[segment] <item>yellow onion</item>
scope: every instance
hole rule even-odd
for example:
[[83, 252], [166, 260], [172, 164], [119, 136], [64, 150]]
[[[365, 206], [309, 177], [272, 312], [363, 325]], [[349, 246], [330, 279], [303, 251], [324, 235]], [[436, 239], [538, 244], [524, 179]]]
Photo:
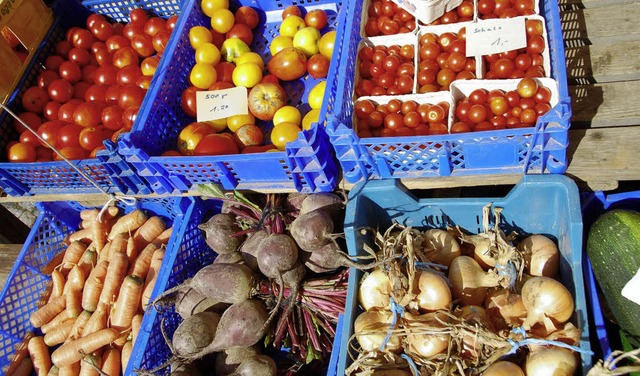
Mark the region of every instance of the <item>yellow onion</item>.
[[523, 253], [525, 261], [525, 272], [534, 276], [542, 276], [554, 278], [558, 275], [560, 256], [557, 246], [553, 241], [544, 235], [535, 234], [529, 236], [521, 241], [518, 245], [518, 249]]
[[547, 347], [530, 352], [525, 363], [525, 371], [527, 376], [573, 376], [577, 369], [578, 363], [576, 355], [574, 352], [568, 349], [557, 347]]
[[573, 297], [567, 288], [561, 283], [551, 278], [545, 277], [533, 277], [523, 285], [521, 293], [524, 305], [527, 311], [527, 316], [523, 324], [525, 329], [529, 329], [538, 323], [543, 324], [548, 331], [552, 331], [556, 327], [555, 323], [563, 324], [570, 318], [574, 311], [575, 307]]
[[496, 261], [493, 254], [491, 254], [491, 239], [485, 234], [479, 234], [477, 235], [463, 235], [462, 240], [473, 245], [473, 257], [484, 270], [488, 270], [495, 267]]
[[525, 376], [525, 375], [521, 368], [517, 365], [513, 363], [506, 361], [497, 361], [487, 368], [482, 374], [482, 376]]
[[[378, 351], [380, 347], [390, 331], [393, 318], [393, 314], [389, 311], [380, 311], [372, 310], [361, 313], [356, 319], [354, 323], [354, 332], [361, 347], [365, 352], [374, 351]], [[400, 336], [394, 333], [390, 337], [384, 348], [386, 352], [395, 352], [402, 349]]]
[[418, 286], [419, 292], [416, 298], [419, 309], [424, 312], [449, 308], [452, 301], [451, 291], [445, 279], [437, 273], [429, 271], [421, 271], [418, 276]]
[[504, 329], [517, 326], [521, 326], [527, 314], [521, 295], [511, 292], [507, 289], [501, 289], [489, 292], [485, 301], [485, 306], [489, 312], [493, 323], [499, 328]]
[[392, 290], [390, 280], [383, 270], [379, 269], [376, 269], [365, 276], [360, 283], [358, 299], [360, 304], [365, 310], [369, 310], [373, 308], [388, 308], [390, 305], [390, 298]]
[[[480, 306], [471, 305], [469, 306], [465, 306], [459, 309], [454, 312], [455, 315], [463, 320], [467, 323], [475, 326], [478, 325], [481, 327], [485, 328], [492, 332], [495, 332], [494, 327], [489, 318], [485, 309]], [[462, 339], [462, 347], [459, 352], [462, 357], [469, 359], [477, 359], [482, 348], [483, 343], [479, 342], [477, 336], [474, 334], [465, 334]]]
[[439, 229], [430, 229], [423, 232], [423, 251], [428, 260], [431, 262], [447, 266], [451, 264], [452, 260], [461, 255], [461, 249], [457, 239], [445, 230]]
[[488, 287], [493, 287], [499, 285], [499, 279], [497, 274], [492, 274], [484, 272], [480, 266], [473, 258], [466, 256], [459, 256], [453, 260], [449, 268], [448, 278], [452, 286], [452, 294], [454, 298], [460, 300], [462, 305], [478, 305], [482, 304], [486, 296]]
[[450, 337], [448, 334], [434, 334], [420, 333], [420, 331], [427, 331], [435, 329], [442, 329], [446, 326], [439, 321], [438, 318], [443, 321], [448, 321], [448, 317], [438, 312], [434, 312], [416, 316], [409, 314], [405, 314], [404, 326], [408, 329], [410, 334], [407, 334], [405, 342], [405, 352], [417, 356], [428, 359], [429, 358], [446, 351], [449, 345]]

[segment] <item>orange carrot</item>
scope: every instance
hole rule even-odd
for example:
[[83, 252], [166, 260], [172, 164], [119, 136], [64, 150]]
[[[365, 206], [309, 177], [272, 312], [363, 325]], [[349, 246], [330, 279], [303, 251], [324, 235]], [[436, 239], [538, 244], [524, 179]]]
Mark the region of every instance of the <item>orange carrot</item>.
[[107, 260], [103, 260], [96, 265], [88, 276], [83, 289], [82, 304], [83, 309], [90, 311], [95, 311], [104, 283], [109, 263]]
[[136, 249], [141, 249], [153, 241], [161, 234], [166, 230], [166, 226], [162, 218], [158, 216], [152, 216], [141, 226], [137, 229], [133, 236], [134, 240], [134, 244]]
[[133, 232], [143, 225], [147, 219], [147, 215], [141, 210], [137, 209], [119, 218], [116, 222], [112, 227], [110, 232], [107, 238], [110, 240], [114, 239], [118, 234], [123, 233], [129, 233]]
[[79, 376], [80, 369], [80, 365], [79, 361], [76, 361], [76, 362], [70, 365], [62, 367], [59, 367], [58, 375], [61, 376]]
[[59, 374], [59, 368], [57, 366], [53, 365], [52, 366], [47, 376], [58, 376]]
[[70, 333], [74, 325], [75, 319], [68, 319], [56, 327], [49, 331], [44, 335], [44, 342], [48, 345], [46, 346], [52, 347], [62, 343], [66, 340]]
[[88, 354], [84, 356], [80, 362], [80, 371], [79, 376], [98, 376], [100, 370], [102, 366], [102, 357], [96, 354]]
[[109, 304], [114, 301], [117, 297], [116, 295], [119, 287], [125, 277], [128, 266], [128, 260], [125, 253], [115, 252], [110, 257], [109, 263], [106, 274], [102, 291], [101, 292], [99, 300], [100, 302]]
[[83, 220], [94, 220], [97, 216], [100, 211], [99, 209], [95, 208], [91, 209], [86, 209], [81, 211], [80, 214], [80, 219]]
[[50, 275], [63, 261], [65, 256], [66, 248], [62, 251], [56, 254], [48, 263], [43, 267], [41, 271], [43, 274]]
[[123, 346], [121, 350], [121, 370], [122, 368], [123, 372], [126, 371], [127, 365], [129, 361], [131, 354], [133, 345], [131, 341], [127, 341]]
[[173, 228], [171, 227], [169, 228], [168, 228], [160, 234], [157, 238], [153, 240], [153, 243], [155, 243], [158, 245], [167, 245], [169, 241], [172, 234]]
[[149, 271], [146, 277], [145, 284], [141, 299], [141, 303], [144, 310], [146, 308], [150, 301], [151, 297], [157, 278], [159, 272], [161, 267], [165, 251], [164, 249], [157, 249], [154, 253], [150, 264]]
[[68, 240], [73, 243], [75, 241], [80, 241], [86, 244], [90, 244], [92, 240], [91, 237], [91, 229], [89, 228], [84, 228], [78, 230], [71, 234], [69, 236]]
[[104, 374], [109, 375], [121, 375], [121, 355], [120, 350], [114, 347], [109, 347], [103, 352], [102, 359], [102, 366], [101, 370]]
[[83, 310], [82, 305], [82, 291], [78, 290], [74, 290], [65, 295], [66, 297], [66, 305], [65, 312], [67, 312], [68, 317], [73, 318], [77, 318], [81, 314]]
[[52, 364], [48, 348], [44, 341], [44, 338], [40, 336], [35, 336], [31, 338], [28, 344], [28, 351], [37, 375], [47, 375]]
[[66, 282], [63, 290], [63, 294], [66, 294], [70, 292], [75, 291], [82, 290], [85, 283], [86, 277], [85, 270], [80, 267], [79, 265], [75, 265], [68, 274]]
[[29, 376], [32, 374], [33, 370], [33, 364], [31, 358], [27, 357], [25, 357], [11, 373], [7, 372], [6, 375], [11, 376]]
[[106, 256], [110, 259], [114, 253], [126, 253], [127, 245], [128, 240], [130, 236], [126, 233], [122, 233], [117, 235], [110, 241], [109, 252], [110, 253]]
[[49, 300], [56, 297], [61, 296], [63, 293], [64, 287], [66, 283], [65, 277], [63, 275], [60, 271], [56, 269], [51, 273], [52, 281], [52, 289], [51, 294]]
[[125, 278], [120, 288], [119, 294], [110, 314], [110, 321], [111, 327], [120, 330], [121, 332], [131, 327], [133, 317], [138, 313], [142, 291], [144, 287], [144, 282], [140, 277], [130, 275]]
[[111, 243], [109, 240], [102, 249], [98, 256], [98, 262], [104, 261], [109, 259], [109, 255], [111, 244]]
[[127, 241], [126, 250], [125, 254], [126, 253], [128, 257], [130, 265], [134, 262], [138, 255], [140, 251], [140, 249], [136, 247], [133, 237], [129, 237]]
[[117, 330], [110, 328], [105, 328], [64, 344], [54, 351], [51, 356], [51, 361], [59, 367], [70, 365], [81, 360], [83, 354], [91, 353], [112, 342], [121, 334]]
[[142, 323], [143, 315], [142, 313], [137, 313], [133, 318], [131, 324], [131, 341], [134, 345], [136, 340]]
[[6, 375], [10, 375], [14, 373], [22, 364], [23, 360], [29, 356], [28, 348], [28, 344], [31, 338], [35, 336], [32, 332], [28, 332], [25, 336], [21, 342], [16, 348], [6, 371]]
[[78, 263], [87, 248], [87, 244], [80, 241], [75, 241], [70, 243], [65, 252], [63, 260], [61, 264], [61, 272], [65, 275], [70, 271], [72, 267]]
[[85, 326], [93, 314], [90, 311], [84, 310], [76, 319], [67, 339], [68, 340], [72, 340], [80, 337]]
[[104, 247], [107, 241], [108, 230], [108, 221], [110, 220], [105, 218], [101, 221], [96, 218], [91, 225], [92, 238], [95, 244], [97, 253], [100, 253]]
[[52, 301], [48, 303], [34, 312], [30, 317], [30, 321], [33, 326], [37, 328], [48, 322], [61, 312], [66, 308], [66, 300], [65, 296], [59, 296], [59, 297], [52, 299]]
[[95, 312], [93, 312], [91, 316], [85, 325], [82, 331], [81, 337], [84, 337], [92, 333], [100, 330], [106, 328], [107, 324], [108, 310], [108, 305], [103, 303], [99, 303], [97, 308]]
[[90, 245], [85, 251], [82, 256], [78, 263], [78, 266], [83, 269], [85, 276], [88, 276], [90, 272], [97, 263], [98, 255], [93, 245]]
[[49, 303], [49, 302], [52, 298], [51, 295], [53, 291], [53, 281], [48, 281], [42, 294], [38, 300], [36, 304], [37, 308], [40, 308]]
[[149, 269], [153, 254], [159, 248], [157, 244], [151, 243], [144, 248], [138, 255], [134, 262], [130, 265], [129, 269], [128, 274], [137, 276], [141, 278], [146, 279]]
[[46, 334], [60, 325], [66, 321], [73, 318], [74, 317], [70, 317], [69, 313], [65, 309], [48, 322], [42, 325], [40, 328], [43, 334]]

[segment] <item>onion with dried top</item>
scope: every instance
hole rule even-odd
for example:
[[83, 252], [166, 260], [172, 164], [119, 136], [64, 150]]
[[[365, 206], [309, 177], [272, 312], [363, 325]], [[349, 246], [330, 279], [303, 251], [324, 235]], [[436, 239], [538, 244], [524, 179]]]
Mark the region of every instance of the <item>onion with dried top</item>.
[[577, 370], [578, 364], [576, 353], [568, 349], [557, 347], [547, 347], [530, 352], [525, 363], [525, 371], [527, 376], [573, 376]]
[[451, 290], [454, 298], [460, 300], [462, 305], [478, 305], [482, 304], [486, 296], [488, 287], [494, 287], [499, 285], [499, 276], [495, 274], [484, 272], [480, 266], [473, 258], [466, 256], [459, 256], [453, 260], [449, 268], [448, 278], [452, 286]]
[[451, 291], [447, 282], [442, 276], [434, 272], [428, 271], [423, 271], [418, 273], [418, 286], [419, 292], [416, 299], [420, 311], [425, 312], [449, 308], [452, 301]]
[[373, 308], [388, 308], [390, 305], [390, 298], [392, 290], [389, 278], [383, 270], [379, 269], [375, 269], [363, 278], [360, 285], [358, 298], [360, 304], [365, 310], [369, 310]]
[[557, 246], [553, 241], [544, 235], [536, 234], [527, 237], [518, 244], [518, 250], [523, 253], [525, 261], [525, 272], [534, 276], [542, 276], [554, 278], [558, 275], [560, 256]]
[[525, 375], [521, 368], [517, 365], [513, 363], [506, 361], [497, 361], [487, 368], [482, 374], [482, 376], [525, 376]]
[[487, 297], [485, 301], [485, 306], [491, 315], [492, 322], [503, 329], [519, 326], [521, 326], [527, 315], [527, 311], [525, 307], [520, 294], [514, 293], [506, 289], [500, 289], [488, 293]]
[[[354, 332], [361, 347], [365, 352], [374, 351], [378, 351], [390, 330], [394, 314], [389, 311], [380, 311], [372, 310], [361, 313], [356, 319], [354, 323]], [[388, 352], [396, 352], [402, 349], [401, 340], [400, 335], [393, 333], [383, 349]]]
[[430, 229], [423, 232], [423, 240], [422, 244], [424, 253], [428, 260], [431, 262], [447, 266], [451, 264], [452, 260], [461, 255], [461, 250], [460, 245], [455, 237], [450, 234], [445, 230], [439, 229]]
[[448, 321], [448, 317], [438, 312], [433, 312], [417, 316], [409, 314], [405, 314], [404, 327], [410, 330], [410, 334], [406, 335], [405, 352], [412, 355], [427, 359], [446, 351], [449, 345], [450, 335], [446, 334], [441, 334], [425, 333], [431, 331], [437, 331], [446, 327], [438, 319], [444, 321]]
[[557, 323], [563, 324], [570, 318], [574, 311], [575, 306], [573, 298], [568, 289], [561, 283], [551, 278], [545, 277], [533, 277], [523, 285], [521, 293], [524, 305], [527, 311], [527, 316], [523, 324], [525, 329], [529, 329], [538, 323], [543, 324], [549, 333], [553, 331]]

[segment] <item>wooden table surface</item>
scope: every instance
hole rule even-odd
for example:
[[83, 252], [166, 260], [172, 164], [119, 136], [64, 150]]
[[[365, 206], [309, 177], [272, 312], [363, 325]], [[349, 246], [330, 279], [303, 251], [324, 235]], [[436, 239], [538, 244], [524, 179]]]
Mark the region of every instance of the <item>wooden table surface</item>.
[[[584, 188], [596, 190], [611, 190], [617, 188], [618, 182], [640, 180], [640, 165], [635, 157], [640, 148], [640, 96], [640, 25], [636, 18], [640, 3], [628, 0], [560, 0], [566, 60], [573, 108], [573, 114], [568, 155], [570, 161], [566, 174], [576, 180]], [[520, 179], [520, 175], [483, 175], [475, 177], [464, 177], [414, 180], [403, 180], [411, 188], [432, 188], [500, 184], [514, 184]], [[0, 245], [0, 286], [2, 286], [22, 245]], [[105, 202], [105, 198], [99, 195], [65, 196], [42, 196], [20, 198], [2, 197], [0, 201], [37, 201], [68, 200]]]

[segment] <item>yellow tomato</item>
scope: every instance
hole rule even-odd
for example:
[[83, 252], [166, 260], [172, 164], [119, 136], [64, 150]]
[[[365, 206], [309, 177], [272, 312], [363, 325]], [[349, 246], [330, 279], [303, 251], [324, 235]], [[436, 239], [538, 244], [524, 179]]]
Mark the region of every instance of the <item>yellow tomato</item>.
[[229, 7], [229, 1], [227, 0], [202, 0], [201, 2], [201, 6], [203, 13], [209, 17], [211, 17], [216, 10], [221, 9], [228, 9]]
[[243, 86], [247, 88], [251, 88], [261, 81], [262, 77], [262, 69], [258, 65], [254, 63], [248, 62], [249, 63], [240, 64], [235, 67], [232, 73], [232, 80], [235, 86]]
[[224, 131], [227, 127], [227, 118], [221, 118], [223, 119], [219, 119], [207, 121], [203, 122], [208, 125], [214, 132], [218, 133]]
[[275, 112], [273, 119], [273, 124], [276, 125], [285, 122], [294, 123], [292, 124], [300, 125], [302, 120], [302, 116], [300, 112], [296, 107], [289, 105], [282, 107]]
[[235, 64], [238, 66], [244, 63], [253, 63], [259, 66], [261, 70], [264, 70], [264, 66], [265, 66], [263, 58], [258, 53], [254, 52], [246, 52], [241, 55], [235, 60]]
[[289, 142], [296, 140], [301, 129], [298, 125], [291, 123], [285, 122], [277, 125], [272, 129], [271, 134], [271, 142], [277, 149], [282, 151], [285, 150], [285, 145]]
[[312, 123], [318, 122], [320, 113], [320, 109], [312, 109], [305, 115], [302, 121], [302, 129], [305, 130], [309, 130], [311, 127]]
[[321, 81], [315, 85], [309, 93], [308, 100], [309, 106], [313, 109], [320, 109], [323, 99], [326, 86], [326, 81]]
[[192, 48], [196, 49], [200, 46], [205, 43], [211, 43], [213, 39], [211, 33], [207, 27], [201, 26], [194, 26], [189, 31], [189, 38]]
[[226, 34], [233, 26], [235, 22], [235, 16], [230, 10], [222, 8], [214, 11], [211, 17], [211, 25], [212, 29], [221, 34]]
[[192, 69], [190, 73], [190, 80], [192, 85], [200, 89], [208, 89], [217, 79], [217, 73], [214, 67], [210, 64], [196, 63]]
[[228, 128], [233, 132], [245, 125], [250, 124], [255, 124], [255, 117], [251, 113], [244, 115], [234, 115], [226, 118], [226, 123]]
[[280, 25], [279, 34], [283, 36], [287, 36], [293, 38], [296, 33], [300, 30], [306, 27], [306, 25], [303, 18], [295, 15], [292, 15], [285, 18]]
[[331, 59], [334, 48], [336, 35], [336, 31], [334, 30], [326, 33], [320, 38], [318, 45], [320, 53], [325, 56]]
[[196, 63], [201, 63], [210, 64], [214, 66], [218, 64], [221, 58], [221, 54], [219, 49], [214, 44], [210, 43], [204, 43], [196, 49], [195, 54], [195, 59]]
[[291, 37], [279, 35], [272, 40], [269, 46], [269, 49], [272, 56], [276, 54], [281, 50], [288, 47], [293, 47], [293, 38]]

